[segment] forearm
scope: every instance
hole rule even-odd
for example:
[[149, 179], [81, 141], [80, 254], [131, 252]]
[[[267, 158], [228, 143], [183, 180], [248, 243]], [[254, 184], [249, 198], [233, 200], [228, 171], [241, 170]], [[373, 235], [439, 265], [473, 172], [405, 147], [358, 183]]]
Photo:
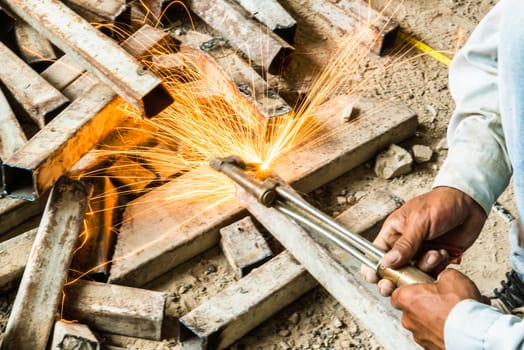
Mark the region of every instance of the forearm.
[[455, 306], [449, 314], [445, 324], [444, 335], [445, 344], [447, 350], [514, 350], [521, 349], [524, 345], [524, 321], [516, 316], [503, 314], [495, 308], [473, 300], [464, 300]]
[[487, 214], [497, 198], [507, 185], [512, 171], [506, 148], [499, 107], [498, 71], [497, 52], [499, 41], [499, 22], [502, 9], [501, 0], [479, 25], [472, 34], [466, 45], [454, 58], [450, 71], [450, 89], [456, 105], [448, 130], [449, 153], [435, 181], [434, 186], [446, 186], [456, 188], [466, 193], [480, 204]]

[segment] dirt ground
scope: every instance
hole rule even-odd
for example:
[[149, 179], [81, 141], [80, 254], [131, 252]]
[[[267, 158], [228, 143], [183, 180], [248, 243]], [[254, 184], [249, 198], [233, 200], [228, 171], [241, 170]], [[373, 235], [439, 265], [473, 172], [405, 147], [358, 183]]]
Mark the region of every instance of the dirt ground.
[[[315, 191], [313, 197], [322, 210], [332, 215], [343, 212], [350, 204], [340, 204], [336, 197], [342, 193], [370, 192], [379, 189], [384, 189], [405, 200], [430, 189], [432, 181], [447, 153], [443, 141], [453, 105], [447, 86], [448, 66], [413, 49], [401, 63], [390, 65], [399, 57], [393, 53], [380, 58], [370, 55], [361, 63], [363, 78], [369, 81], [367, 95], [407, 105], [418, 114], [420, 126], [415, 136], [400, 145], [406, 148], [416, 144], [428, 145], [435, 151], [431, 162], [416, 165], [411, 173], [389, 180], [380, 179], [374, 173], [372, 160]], [[322, 287], [318, 287], [278, 313], [232, 345], [229, 349], [383, 349], [370, 333]], [[461, 42], [461, 38], [466, 38], [481, 18], [494, 4], [495, 0], [371, 0], [372, 7], [382, 9], [401, 25], [402, 30], [420, 39], [435, 49], [452, 56]], [[146, 287], [169, 292], [172, 300], [173, 312], [182, 315], [235, 280], [234, 274], [220, 250], [216, 247], [152, 282]], [[295, 56], [283, 76], [286, 86], [298, 88], [312, 79], [313, 66], [321, 65], [333, 50], [337, 37], [332, 28], [321, 23], [316, 16], [291, 4], [301, 0], [281, 0], [298, 21], [297, 39]], [[487, 293], [497, 285], [508, 269], [507, 222], [495, 212], [492, 212], [480, 238], [466, 254], [459, 268], [474, 280], [482, 291]], [[103, 336], [111, 343], [135, 349], [165, 349], [178, 347], [173, 340], [156, 343], [115, 336]], [[0, 323], [4, 328], [15, 293], [0, 295]], [[514, 212], [511, 192], [507, 191], [499, 202], [510, 211]]]

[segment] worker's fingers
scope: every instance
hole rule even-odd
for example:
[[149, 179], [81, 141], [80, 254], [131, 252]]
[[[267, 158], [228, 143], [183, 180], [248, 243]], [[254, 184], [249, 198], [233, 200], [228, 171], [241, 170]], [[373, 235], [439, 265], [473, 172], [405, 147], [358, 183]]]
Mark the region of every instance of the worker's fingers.
[[385, 279], [381, 279], [377, 284], [377, 289], [380, 294], [385, 297], [389, 297], [393, 293], [396, 288], [395, 284], [389, 280]]
[[366, 265], [362, 265], [360, 271], [360, 273], [363, 279], [369, 283], [377, 283], [380, 279], [375, 270]]
[[443, 271], [450, 262], [450, 257], [448, 252], [444, 249], [437, 250], [430, 250], [425, 252], [417, 262], [416, 266], [423, 271], [431, 275], [436, 276], [442, 271]]

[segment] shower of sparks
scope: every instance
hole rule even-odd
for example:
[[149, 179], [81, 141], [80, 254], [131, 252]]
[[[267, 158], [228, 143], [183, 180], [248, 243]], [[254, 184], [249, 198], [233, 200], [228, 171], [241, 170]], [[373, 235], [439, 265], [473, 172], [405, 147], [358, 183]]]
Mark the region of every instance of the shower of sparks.
[[[219, 79], [206, 75], [200, 65], [205, 56], [197, 50], [178, 51], [167, 47], [157, 48], [142, 62], [161, 77], [176, 102], [152, 119], [144, 119], [131, 107], [124, 103], [119, 107], [129, 115], [128, 123], [117, 130], [95, 150], [90, 155], [111, 165], [102, 169], [89, 170], [79, 176], [86, 179], [110, 176], [120, 184], [119, 193], [123, 195], [130, 194], [134, 196], [155, 188], [156, 196], [145, 210], [151, 210], [166, 203], [204, 201], [210, 208], [229, 198], [234, 194], [234, 186], [228, 179], [208, 166], [209, 158], [236, 155], [248, 162], [258, 164], [261, 171], [267, 170], [287, 156], [296, 148], [310, 146], [332, 136], [336, 128], [328, 127], [315, 116], [323, 113], [342, 122], [340, 114], [347, 112], [348, 106], [358, 101], [359, 97], [374, 88], [371, 79], [363, 78], [362, 66], [369, 54], [371, 26], [376, 25], [379, 19], [364, 15], [361, 30], [346, 37], [313, 82], [305, 99], [290, 113], [274, 118], [268, 123], [255, 109], [255, 105], [239, 93], [236, 85], [227, 78]], [[172, 59], [181, 60], [181, 64], [171, 70], [159, 65], [151, 57], [169, 55]], [[392, 61], [375, 70], [376, 75], [405, 59], [409, 50], [405, 50]], [[103, 201], [104, 193], [95, 195], [92, 201]], [[326, 101], [337, 102], [329, 104], [329, 111], [323, 105]], [[379, 110], [369, 110], [366, 114], [379, 113]], [[194, 218], [187, 218], [180, 227]], [[161, 236], [148, 243], [153, 245]], [[88, 239], [87, 233], [83, 238]]]
[[[197, 62], [202, 58], [189, 57], [179, 52], [174, 54], [183, 61], [182, 69], [165, 70], [155, 65], [154, 61], [145, 60], [144, 64], [162, 77], [175, 102], [156, 117], [141, 121], [144, 144], [134, 145], [101, 146], [95, 153], [99, 153], [102, 157], [117, 156], [136, 160], [138, 164], [120, 164], [112, 173], [118, 173], [121, 180], [135, 172], [138, 165], [154, 171], [148, 173], [157, 175], [152, 179], [146, 171], [131, 180], [137, 182], [144, 182], [144, 186], [152, 180], [169, 181], [172, 177], [165, 178], [162, 174], [170, 174], [177, 176], [200, 167], [207, 167], [208, 160], [213, 157], [223, 157], [234, 154], [249, 162], [258, 163], [265, 169], [298, 146], [331, 136], [320, 131], [325, 127], [314, 118], [320, 106], [329, 99], [341, 94], [349, 96], [348, 103], [354, 102], [370, 83], [365, 80], [356, 81], [354, 77], [359, 77], [360, 63], [368, 54], [369, 50], [363, 43], [369, 42], [370, 28], [378, 20], [363, 14], [365, 21], [358, 32], [351, 36], [347, 36], [326, 66], [313, 83], [303, 103], [290, 113], [267, 122], [254, 112], [254, 105], [242, 95], [235, 92], [236, 84], [226, 79], [208, 79]], [[224, 178], [210, 169], [195, 177], [195, 182], [186, 184], [193, 190], [187, 191], [181, 189], [171, 199], [188, 196], [215, 194], [222, 188], [231, 194], [231, 186], [224, 186]], [[130, 107], [125, 104], [121, 106], [131, 118], [142, 118]], [[173, 54], [168, 48], [159, 48], [150, 54], [158, 56]], [[85, 174], [85, 176], [96, 176], [100, 171]], [[152, 142], [163, 147], [151, 147]], [[337, 117], [335, 110], [332, 117]]]

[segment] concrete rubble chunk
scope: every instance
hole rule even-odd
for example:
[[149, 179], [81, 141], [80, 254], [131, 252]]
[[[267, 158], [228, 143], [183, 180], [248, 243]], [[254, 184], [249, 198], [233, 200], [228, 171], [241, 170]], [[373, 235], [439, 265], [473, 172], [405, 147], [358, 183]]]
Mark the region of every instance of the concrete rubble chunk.
[[420, 164], [421, 163], [425, 163], [430, 161], [432, 157], [433, 153], [433, 150], [429, 147], [425, 145], [424, 145], [416, 144], [418, 145], [413, 145], [411, 149], [412, 151], [413, 157], [415, 162]]
[[413, 158], [409, 152], [401, 147], [394, 144], [391, 144], [387, 150], [382, 152], [376, 157], [375, 170], [376, 175], [384, 179], [388, 179], [411, 172], [412, 168]]

